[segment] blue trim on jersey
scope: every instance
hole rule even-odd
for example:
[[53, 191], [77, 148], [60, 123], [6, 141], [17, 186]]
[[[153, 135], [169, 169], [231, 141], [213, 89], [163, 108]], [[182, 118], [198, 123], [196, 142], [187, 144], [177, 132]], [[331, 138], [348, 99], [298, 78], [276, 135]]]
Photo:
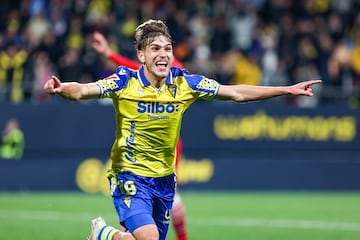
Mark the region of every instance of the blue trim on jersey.
[[176, 67], [172, 67], [171, 70], [172, 73], [174, 78], [181, 76], [183, 76], [187, 74], [190, 74], [187, 70], [178, 68]]
[[[147, 86], [151, 85], [150, 81], [145, 77], [144, 70], [144, 66], [140, 66], [142, 67], [138, 70], [138, 77], [141, 85], [143, 86]], [[166, 80], [166, 84], [174, 84], [173, 75], [172, 76], [172, 71], [170, 71], [168, 75]]]
[[185, 74], [184, 76], [187, 81], [188, 82], [190, 87], [195, 90], [197, 85], [203, 78], [203, 76], [190, 74]]
[[[174, 78], [179, 77], [184, 77], [188, 84], [190, 88], [196, 91], [200, 92], [213, 93], [215, 96], [217, 93], [217, 88], [218, 82], [217, 84], [216, 80], [210, 79], [202, 75], [193, 74], [184, 69], [181, 69], [174, 67], [171, 69]], [[202, 84], [199, 83], [203, 82], [202, 83]]]
[[[188, 84], [191, 89], [197, 92], [210, 93], [216, 96], [219, 87], [219, 83], [212, 79], [207, 78], [201, 75], [193, 74], [189, 73], [187, 70], [174, 67], [172, 67], [166, 79], [166, 84], [171, 86], [173, 84], [172, 93], [175, 98], [177, 89], [174, 83], [174, 79], [179, 77], [183, 77]], [[134, 71], [123, 66], [117, 68], [115, 73], [104, 79], [105, 80], [111, 80], [111, 85], [105, 87], [99, 84], [98, 85], [101, 90], [101, 96], [110, 92], [114, 92], [119, 91], [125, 88], [128, 83], [130, 79], [137, 79], [139, 83], [142, 87], [150, 86], [151, 84], [149, 80], [145, 77], [144, 70], [144, 65], [138, 71]]]
[[121, 90], [125, 88], [131, 78], [137, 78], [136, 72], [131, 70], [126, 67], [122, 66], [120, 66], [116, 69], [115, 73], [103, 79], [103, 80], [107, 80], [112, 84], [108, 87], [104, 88], [101, 84], [97, 83], [97, 84], [100, 88], [101, 92], [101, 96], [110, 92], [116, 92]]
[[147, 79], [145, 76], [144, 71], [144, 66], [143, 66], [138, 70], [139, 76], [139, 80], [141, 83], [141, 85], [145, 86], [149, 86], [151, 84]]
[[116, 69], [116, 75], [117, 75], [119, 79], [117, 80], [115, 80], [118, 86], [118, 89], [115, 90], [120, 90], [124, 88], [127, 84], [129, 79], [130, 79], [131, 71], [126, 67], [121, 66]]
[[215, 81], [215, 80], [205, 78], [205, 77], [200, 75], [190, 74], [184, 74], [184, 76], [189, 85], [191, 89], [202, 92], [213, 93], [217, 94], [216, 93], [216, 91], [214, 92], [215, 89], [213, 89], [208, 85], [205, 87], [203, 87], [199, 86], [199, 83], [203, 81], [205, 81], [205, 79], [210, 83], [211, 81]]

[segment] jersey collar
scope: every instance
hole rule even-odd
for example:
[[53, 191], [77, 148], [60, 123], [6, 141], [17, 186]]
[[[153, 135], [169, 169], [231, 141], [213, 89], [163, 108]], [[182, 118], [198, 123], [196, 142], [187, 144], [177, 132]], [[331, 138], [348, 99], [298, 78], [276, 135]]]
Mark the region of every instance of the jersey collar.
[[[137, 72], [138, 79], [140, 83], [141, 86], [144, 87], [151, 85], [150, 81], [145, 77], [144, 70], [144, 65], [142, 65], [140, 69]], [[172, 77], [172, 72], [171, 69], [168, 75], [166, 80], [166, 84], [171, 85], [175, 84], [174, 83], [173, 76]]]

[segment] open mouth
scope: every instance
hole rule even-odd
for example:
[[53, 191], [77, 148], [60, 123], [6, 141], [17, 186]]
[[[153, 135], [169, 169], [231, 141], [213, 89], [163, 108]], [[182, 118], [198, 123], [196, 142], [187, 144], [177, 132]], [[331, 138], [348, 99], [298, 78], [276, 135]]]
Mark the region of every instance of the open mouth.
[[158, 62], [155, 64], [158, 70], [166, 70], [167, 68], [168, 63], [163, 61], [159, 62]]

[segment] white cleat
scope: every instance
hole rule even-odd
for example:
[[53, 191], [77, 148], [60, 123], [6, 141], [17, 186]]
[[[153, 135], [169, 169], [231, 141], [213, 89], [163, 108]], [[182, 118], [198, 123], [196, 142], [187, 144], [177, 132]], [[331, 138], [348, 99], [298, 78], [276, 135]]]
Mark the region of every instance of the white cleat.
[[88, 240], [97, 240], [100, 232], [106, 225], [106, 224], [105, 220], [101, 217], [98, 217], [94, 219], [93, 218], [91, 226], [92, 230], [92, 231], [89, 237], [88, 236]]

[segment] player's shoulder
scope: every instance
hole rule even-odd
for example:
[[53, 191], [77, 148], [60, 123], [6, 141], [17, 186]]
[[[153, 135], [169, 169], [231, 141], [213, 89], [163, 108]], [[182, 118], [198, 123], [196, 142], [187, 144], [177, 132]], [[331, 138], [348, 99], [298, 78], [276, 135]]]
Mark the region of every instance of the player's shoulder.
[[138, 76], [137, 75], [137, 70], [134, 70], [124, 66], [118, 66], [116, 69], [116, 75], [120, 78], [118, 79], [126, 80], [130, 79], [130, 78]]
[[192, 73], [185, 69], [181, 69], [176, 67], [172, 67], [171, 69], [172, 77], [174, 78], [183, 77], [186, 81], [190, 83], [194, 81], [200, 81], [200, 80], [205, 77], [197, 74], [192, 74]]
[[174, 67], [172, 67], [172, 74], [175, 79], [181, 77], [185, 80], [190, 88], [194, 90], [209, 89], [216, 89], [219, 84], [214, 80], [198, 74], [194, 74], [190, 72], [185, 69], [181, 69]]
[[118, 66], [120, 67], [117, 67], [114, 73], [99, 81], [99, 84], [101, 84], [112, 89], [112, 91], [117, 91], [123, 89], [127, 86], [130, 79], [132, 78], [136, 78], [136, 71], [133, 70], [123, 66]]
[[171, 67], [171, 73], [173, 76], [174, 77], [179, 77], [188, 75], [192, 74], [189, 71], [184, 68], [174, 67], [175, 66]]

